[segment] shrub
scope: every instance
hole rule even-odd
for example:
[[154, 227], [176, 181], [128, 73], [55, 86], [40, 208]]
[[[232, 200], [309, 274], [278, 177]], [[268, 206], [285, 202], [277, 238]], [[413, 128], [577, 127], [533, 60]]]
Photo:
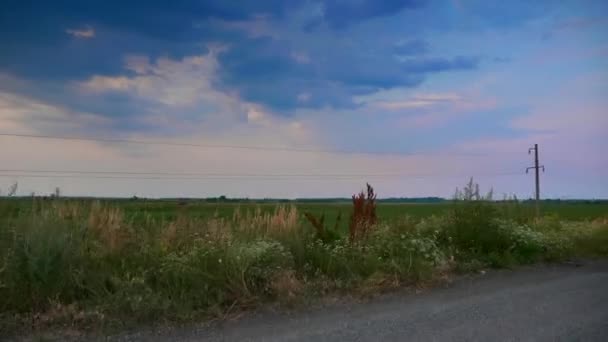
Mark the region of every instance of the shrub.
[[564, 231], [560, 232], [549, 232], [543, 233], [545, 249], [543, 258], [548, 261], [558, 261], [563, 260], [572, 256], [576, 253], [575, 248], [574, 242], [573, 235]]
[[590, 222], [568, 222], [564, 223], [564, 229], [568, 231], [572, 232], [574, 248], [579, 255], [590, 257], [597, 257], [608, 256], [608, 222], [605, 220], [597, 220]]
[[85, 299], [94, 293], [101, 292], [100, 277], [95, 274], [95, 263], [88, 254], [86, 240], [86, 230], [76, 221], [62, 219], [54, 210], [45, 210], [40, 213], [13, 221], [12, 225], [19, 228], [3, 227], [10, 230], [12, 236], [5, 263], [4, 269], [1, 273], [4, 287], [0, 288], [0, 296], [6, 299], [3, 309], [20, 311], [43, 310], [47, 308], [53, 300], [70, 303], [74, 301]]
[[294, 265], [293, 258], [280, 243], [273, 241], [267, 241], [259, 240], [253, 242], [232, 244], [227, 248], [226, 258], [228, 277], [234, 279], [239, 279], [241, 283], [236, 287], [237, 291], [241, 291], [251, 296], [253, 294], [269, 294], [270, 289], [269, 287], [270, 281], [278, 272], [292, 270]]
[[179, 309], [184, 307], [193, 310], [201, 309], [220, 304], [227, 300], [223, 289], [224, 281], [222, 260], [225, 260], [225, 251], [220, 246], [206, 244], [201, 241], [187, 250], [172, 252], [160, 258], [157, 270], [152, 269], [145, 279], [150, 288], [161, 294], [173, 303], [172, 305]]
[[[526, 263], [538, 260], [547, 249], [545, 236], [542, 233], [532, 230], [529, 226], [518, 224], [514, 221], [508, 220], [497, 220], [498, 229], [501, 236], [509, 240], [511, 244], [508, 250], [508, 254], [519, 262], [523, 262]], [[495, 251], [500, 253], [500, 250]]]
[[385, 226], [374, 233], [370, 243], [374, 253], [381, 262], [382, 270], [386, 273], [394, 276], [402, 280], [413, 280], [426, 278], [431, 274], [433, 269], [446, 261], [446, 257], [433, 235], [409, 231], [400, 233]]
[[307, 265], [305, 266], [310, 276], [315, 276], [320, 273], [331, 278], [350, 279], [358, 277], [357, 270], [352, 267], [353, 263], [358, 263], [359, 260], [353, 260], [363, 256], [359, 253], [353, 253], [350, 245], [341, 240], [330, 243], [325, 243], [321, 240], [315, 240], [308, 243], [306, 247], [306, 255]]
[[439, 237], [440, 241], [444, 244], [452, 244], [461, 251], [474, 254], [485, 254], [491, 251], [500, 250], [506, 250], [509, 246], [509, 241], [504, 239], [504, 237], [498, 229], [497, 220], [497, 213], [494, 206], [484, 201], [466, 201], [464, 202], [455, 204], [453, 209], [448, 214], [447, 221], [440, 232]]

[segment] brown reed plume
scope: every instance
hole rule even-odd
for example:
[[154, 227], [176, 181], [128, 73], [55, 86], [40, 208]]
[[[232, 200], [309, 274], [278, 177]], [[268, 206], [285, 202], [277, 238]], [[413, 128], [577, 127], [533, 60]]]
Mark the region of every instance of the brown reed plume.
[[366, 184], [367, 188], [367, 193], [362, 191], [358, 194], [352, 196], [353, 206], [353, 212], [351, 216], [349, 228], [349, 238], [351, 243], [359, 241], [365, 238], [369, 233], [373, 226], [377, 223], [376, 208], [376, 195], [374, 192], [373, 188], [370, 184]]

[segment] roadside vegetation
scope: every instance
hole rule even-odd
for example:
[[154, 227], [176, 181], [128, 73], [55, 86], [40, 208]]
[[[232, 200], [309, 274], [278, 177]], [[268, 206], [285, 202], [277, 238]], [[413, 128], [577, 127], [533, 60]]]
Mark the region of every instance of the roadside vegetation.
[[193, 216], [182, 210], [168, 220], [147, 213], [139, 216], [127, 215], [120, 206], [96, 201], [75, 201], [56, 197], [50, 200], [33, 199], [27, 202], [0, 201], [0, 335], [13, 331], [62, 326], [83, 329], [163, 321], [177, 322], [220, 316], [268, 302], [292, 305], [328, 295], [358, 293], [367, 294], [401, 286], [421, 286], [435, 282], [457, 272], [475, 272], [487, 267], [510, 267], [528, 263], [608, 256], [608, 215], [591, 220], [568, 221], [555, 216], [533, 218], [528, 207], [513, 198], [498, 205], [491, 201], [492, 194], [480, 195], [478, 186], [471, 181], [455, 194], [455, 199], [443, 214], [420, 217], [404, 215], [386, 221], [378, 213], [375, 193], [371, 186], [353, 197], [349, 211], [328, 218], [324, 214], [299, 209], [292, 205], [276, 206], [272, 211], [250, 208], [233, 210], [232, 215]]

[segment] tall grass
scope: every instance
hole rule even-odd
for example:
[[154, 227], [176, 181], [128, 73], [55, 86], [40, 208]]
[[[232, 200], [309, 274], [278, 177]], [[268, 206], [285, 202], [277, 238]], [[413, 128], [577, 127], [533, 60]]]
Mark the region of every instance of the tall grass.
[[221, 313], [231, 308], [247, 307], [271, 300], [290, 302], [311, 294], [411, 283], [430, 280], [453, 268], [499, 267], [542, 260], [559, 260], [573, 256], [608, 256], [608, 224], [606, 220], [567, 222], [548, 217], [537, 221], [526, 220], [499, 209], [485, 197], [478, 195], [477, 187], [470, 182], [465, 198], [457, 201], [446, 215], [416, 219], [404, 216], [400, 221], [384, 222], [376, 216], [373, 190], [356, 198], [349, 232], [327, 227], [321, 218], [310, 214], [308, 223], [295, 206], [279, 206], [270, 212], [259, 209], [235, 211], [233, 217], [193, 217], [184, 212], [171, 219], [144, 216], [134, 220], [119, 207], [95, 202], [77, 202], [58, 198], [50, 201], [34, 200], [18, 210], [9, 203], [0, 201], [0, 314], [3, 323], [27, 322], [42, 325], [58, 321], [79, 324], [84, 320], [123, 322], [137, 322], [155, 320], [181, 320]]

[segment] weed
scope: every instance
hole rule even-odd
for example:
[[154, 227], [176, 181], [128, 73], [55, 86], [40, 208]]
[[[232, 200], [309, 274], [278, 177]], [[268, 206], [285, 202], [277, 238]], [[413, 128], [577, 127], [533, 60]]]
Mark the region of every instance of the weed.
[[329, 243], [337, 240], [340, 238], [339, 234], [338, 229], [341, 219], [341, 213], [338, 213], [333, 229], [327, 228], [325, 225], [325, 215], [321, 214], [317, 219], [312, 213], [306, 212], [304, 214], [305, 217], [315, 230], [316, 238], [326, 243]]
[[367, 191], [366, 193], [362, 191], [358, 194], [352, 196], [353, 210], [350, 221], [349, 228], [349, 238], [352, 243], [359, 241], [366, 238], [373, 226], [377, 223], [376, 208], [376, 195], [371, 185], [367, 184]]

